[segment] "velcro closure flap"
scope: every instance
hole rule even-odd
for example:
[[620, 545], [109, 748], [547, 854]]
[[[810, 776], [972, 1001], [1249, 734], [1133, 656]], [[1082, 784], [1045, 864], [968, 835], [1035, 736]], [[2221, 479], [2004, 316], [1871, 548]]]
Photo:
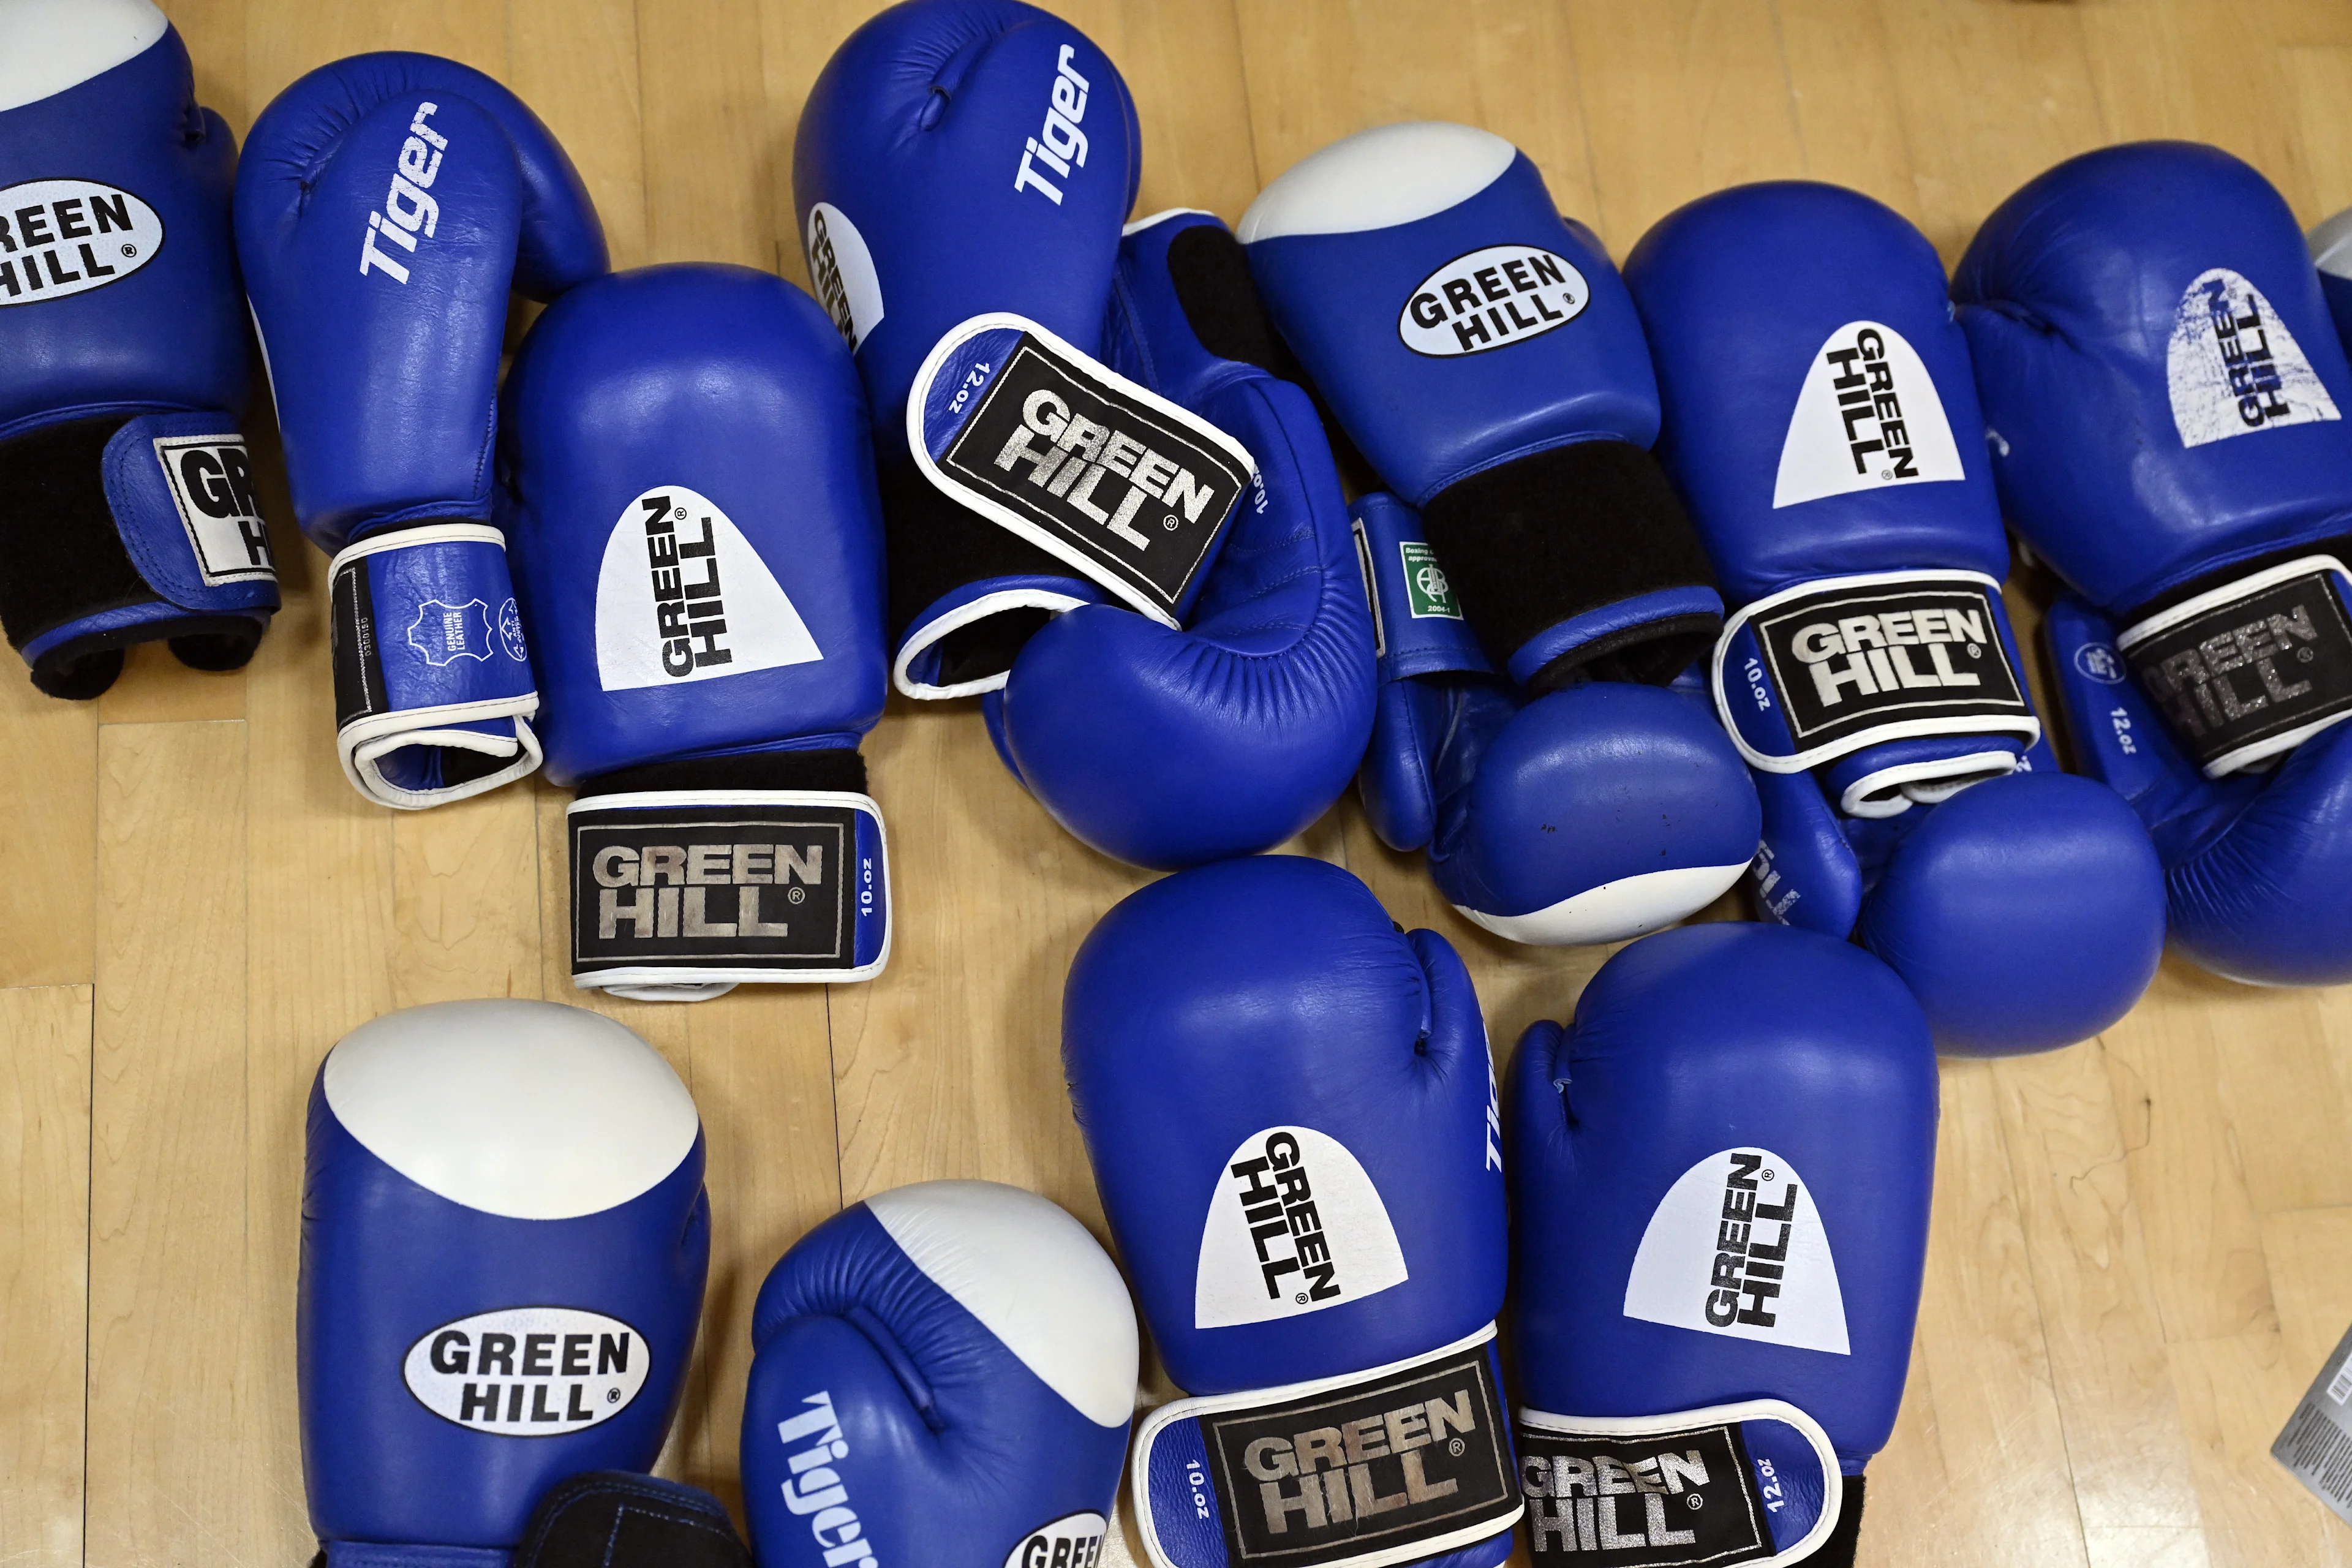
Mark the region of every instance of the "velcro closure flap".
[[1368, 1371], [1270, 1389], [1177, 1401], [1150, 1413], [1140, 1425], [1132, 1468], [1137, 1519], [1147, 1553], [1158, 1568], [1234, 1568], [1269, 1563], [1311, 1568], [1379, 1568], [1432, 1558], [1507, 1531], [1522, 1514], [1490, 1326], [1428, 1354]]
[[1458, 596], [1425, 540], [1419, 515], [1391, 495], [1375, 491], [1361, 498], [1352, 511], [1353, 531], [1372, 618], [1381, 682], [1447, 671], [1493, 674], [1492, 667], [1465, 619]]
[[236, 613], [276, 608], [279, 602], [273, 560], [244, 437], [225, 413], [184, 413], [131, 417], [108, 439], [102, 463], [107, 500], [131, 560], [152, 589], [173, 604], [199, 613]]
[[845, 982], [870, 979], [887, 963], [890, 930], [886, 846], [880, 810], [872, 797], [845, 791], [713, 790], [600, 794], [576, 800], [566, 811], [572, 900], [572, 962], [574, 984], [643, 1000], [703, 1000], [744, 983]]
[[1640, 1418], [1585, 1418], [1521, 1408], [1517, 1420], [1517, 1462], [1535, 1561], [1592, 1561], [1595, 1552], [1622, 1568], [1696, 1568], [1699, 1565], [1772, 1564], [1800, 1562], [1823, 1544], [1836, 1526], [1843, 1501], [1843, 1482], [1832, 1445], [1819, 1422], [1785, 1401], [1760, 1399]]
[[1717, 708], [1740, 752], [1754, 767], [1780, 773], [1808, 770], [1869, 746], [1927, 735], [2012, 735], [2030, 747], [2042, 731], [2032, 710], [1997, 580], [1960, 569], [1864, 574], [1804, 583], [1745, 605], [1727, 623], [1714, 652], [1713, 678]]
[[2152, 699], [2172, 736], [2209, 778], [2219, 778], [2284, 752], [2352, 713], [2352, 626], [2343, 601], [2347, 568], [2332, 555], [2313, 555], [2278, 564], [2194, 597], [2125, 629], [2116, 645], [2142, 689]]
[[946, 495], [1058, 559], [1139, 612], [1173, 627], [1187, 615], [1237, 509], [1258, 489], [1255, 463], [1241, 444], [1213, 425], [1111, 370], [1045, 329], [1019, 316], [990, 313], [965, 321], [940, 339], [917, 373], [907, 410], [908, 446], [924, 474]]

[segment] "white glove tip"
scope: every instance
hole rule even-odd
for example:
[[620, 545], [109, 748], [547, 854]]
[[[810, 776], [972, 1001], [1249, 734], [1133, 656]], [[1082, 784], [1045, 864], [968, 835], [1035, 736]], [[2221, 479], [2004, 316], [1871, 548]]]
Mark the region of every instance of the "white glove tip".
[[1245, 212], [1237, 233], [1243, 244], [1295, 235], [1349, 233], [1381, 229], [1419, 220], [1454, 206], [1489, 185], [1513, 163], [1517, 151], [1510, 142], [1484, 130], [1441, 121], [1396, 123], [1362, 132], [1329, 145], [1299, 161], [1271, 183]]
[[1139, 1342], [1134, 1307], [1116, 1267], [1084, 1226], [1050, 1201], [1018, 1188], [981, 1181], [937, 1181], [897, 1188], [865, 1199], [866, 1205], [910, 1260], [968, 1311], [1071, 1406], [1099, 1426], [1124, 1428], [1131, 1418], [1137, 1389]]
[[56, 95], [138, 56], [163, 36], [169, 25], [165, 15], [148, 0], [0, 0], [0, 112]]
[[668, 1063], [633, 1030], [596, 1013], [541, 1001], [498, 999], [441, 1003], [390, 1013], [348, 1034], [327, 1057], [320, 1074], [327, 1106], [355, 1140], [395, 1171], [441, 1197], [483, 1212], [518, 1218], [559, 1219], [602, 1212], [642, 1194], [670, 1174], [690, 1152], [700, 1129], [692, 1099]]

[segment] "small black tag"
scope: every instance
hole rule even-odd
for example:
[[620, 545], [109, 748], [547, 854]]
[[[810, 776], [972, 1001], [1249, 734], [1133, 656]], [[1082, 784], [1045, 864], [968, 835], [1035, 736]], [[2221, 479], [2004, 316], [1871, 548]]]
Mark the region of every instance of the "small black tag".
[[2320, 569], [2205, 611], [2133, 645], [2123, 655], [2143, 689], [2156, 702], [2174, 738], [2203, 767], [2233, 752], [2352, 709], [2352, 627], [2331, 582], [2335, 574]]
[[763, 969], [780, 972], [848, 967], [853, 961], [850, 860], [856, 848], [856, 809], [847, 806], [781, 805], [575, 808], [569, 815], [573, 909], [572, 963], [575, 974], [621, 967]]
[[1807, 751], [1918, 721], [1960, 719], [2029, 721], [2032, 712], [2000, 634], [2000, 612], [1988, 587], [1962, 583], [1915, 587], [1887, 586], [1834, 589], [1790, 600], [1750, 622], [1798, 751]]
[[1137, 398], [1125, 398], [1059, 364], [1048, 347], [1025, 332], [938, 463], [941, 474], [1011, 511], [1024, 523], [1075, 552], [1114, 585], [1124, 584], [1171, 616], [1250, 483], [1248, 470], [1223, 450]]
[[1201, 1426], [1219, 1491], [1230, 1563], [1312, 1566], [1410, 1546], [1486, 1522], [1505, 1525], [1520, 1507], [1487, 1342], [1440, 1361], [1423, 1363], [1385, 1378], [1248, 1411], [1202, 1416]]
[[1574, 1553], [1579, 1561], [1619, 1564], [1627, 1568], [1685, 1568], [1768, 1561], [1776, 1552], [1750, 1458], [1737, 1425], [1715, 1424], [1638, 1436], [1570, 1435], [1520, 1423], [1516, 1436], [1534, 1558], [1543, 1562]]
[[383, 712], [388, 706], [366, 556], [352, 559], [335, 575], [331, 587], [331, 663], [336, 707], [336, 727], [339, 732], [359, 720]]

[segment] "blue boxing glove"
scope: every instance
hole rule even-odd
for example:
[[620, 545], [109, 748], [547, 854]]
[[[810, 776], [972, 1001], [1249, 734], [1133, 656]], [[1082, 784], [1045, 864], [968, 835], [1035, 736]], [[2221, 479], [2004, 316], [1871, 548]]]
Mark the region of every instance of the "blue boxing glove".
[[745, 1402], [740, 1450], [746, 1510], [761, 1568], [1091, 1567], [1099, 1560], [1119, 1479], [1135, 1399], [1139, 1352], [1134, 1309], [1115, 1267], [1081, 1225], [1044, 1198], [990, 1182], [940, 1181], [892, 1189], [855, 1205], [803, 1237], [771, 1271], [753, 1310], [754, 1354]]
[[822, 310], [802, 291], [772, 275], [735, 267], [680, 264], [615, 275], [570, 292], [534, 322], [509, 375], [502, 423], [500, 517], [547, 688], [542, 726], [551, 782], [579, 790], [568, 812], [574, 984], [645, 1000], [703, 1000], [742, 982], [856, 981], [878, 973], [889, 954], [889, 903], [883, 826], [857, 747], [884, 708], [881, 539], [865, 406], [846, 352]]
[[1756, 775], [1766, 823], [1759, 900], [1769, 918], [1864, 942], [1911, 984], [1945, 1050], [1997, 1054], [2063, 1045], [2105, 1028], [2129, 1009], [2156, 973], [2164, 937], [2163, 873], [2140, 822], [2110, 789], [2058, 773], [2034, 713], [2000, 589], [2010, 559], [1980, 429], [1969, 357], [1933, 247], [1903, 217], [1870, 198], [1827, 184], [1780, 183], [1741, 187], [1694, 201], [1656, 224], [1629, 257], [1625, 276], [1654, 346], [1666, 423], [1661, 458], [1686, 501], [1734, 613], [1711, 660], [1713, 700]]
[[607, 268], [603, 235], [584, 185], [547, 130], [507, 89], [473, 68], [427, 55], [391, 53], [357, 56], [311, 71], [281, 92], [255, 123], [236, 187], [236, 235], [247, 289], [270, 372], [294, 504], [304, 532], [329, 552], [338, 752], [355, 788], [385, 805], [417, 809], [478, 794], [535, 770], [541, 752], [530, 722], [539, 704], [502, 542], [489, 523], [497, 374], [511, 289], [543, 300]]
[[679, 1403], [701, 1306], [710, 1237], [700, 1124], [688, 1090], [660, 1056], [626, 1027], [593, 1013], [535, 1001], [444, 1002], [385, 1016], [351, 1033], [325, 1057], [310, 1098], [298, 1321], [302, 1455], [310, 1516], [328, 1568], [506, 1568], [543, 1492], [577, 1471], [651, 1467]]
[[[2166, 868], [2171, 934], [2192, 959], [2216, 973], [2260, 984], [2332, 984], [2352, 979], [2351, 836], [2345, 828], [2349, 751], [2327, 732], [2352, 710], [2352, 380], [2305, 243], [2284, 200], [2254, 170], [2217, 148], [2154, 142], [2107, 149], [2070, 160], [2032, 181], [1988, 217], [1961, 261], [1953, 287], [1973, 355], [2001, 500], [2012, 526], [2088, 605], [2053, 636], [2082, 760], [2140, 807]], [[2137, 698], [2112, 701], [2103, 674], [2128, 679]]]
[[1505, 1286], [1505, 1203], [1491, 1071], [1477, 1002], [1458, 956], [1433, 931], [1400, 932], [1360, 881], [1321, 860], [1261, 856], [1185, 871], [1134, 892], [1105, 915], [1075, 958], [1064, 998], [1064, 1065], [1108, 1220], [1164, 1365], [1186, 1397], [1146, 1415], [1133, 1454], [1134, 1521], [1157, 1568], [1233, 1568], [1289, 1555], [1329, 1568], [1433, 1561], [1454, 1568], [1490, 1568], [1505, 1560], [1520, 1510], [1493, 1339]]
[[1274, 181], [1250, 207], [1239, 230], [1274, 319], [1345, 430], [1389, 489], [1423, 515], [1431, 548], [1493, 668], [1536, 693], [1594, 679], [1666, 684], [1714, 640], [1723, 606], [1691, 526], [1648, 451], [1659, 430], [1658, 397], [1641, 324], [1611, 259], [1590, 230], [1562, 219], [1532, 162], [1497, 136], [1462, 125], [1409, 122], [1361, 132], [1309, 155]]
[[227, 670], [247, 663], [280, 600], [245, 443], [236, 423], [246, 396], [246, 342], [228, 215], [236, 142], [217, 114], [198, 106], [182, 37], [147, 0], [26, 0], [0, 10], [0, 627], [30, 667], [34, 686], [53, 697], [94, 699], [117, 679], [128, 645], [163, 638], [185, 665]]
[[1450, 576], [1436, 564], [1416, 516], [1391, 496], [1377, 491], [1360, 500], [1355, 521], [1381, 634], [1379, 696], [1373, 734], [1358, 782], [1369, 821], [1383, 840], [1400, 851], [1427, 847], [1429, 873], [1441, 892], [1471, 921], [1512, 941], [1553, 945], [1617, 941], [1675, 922], [1725, 892], [1748, 866], [1760, 831], [1756, 792], [1707, 705], [1676, 690], [1611, 680], [1574, 684], [1534, 698], [1494, 673], [1469, 631]]
[[1894, 973], [1853, 945], [1814, 932], [1746, 923], [1714, 923], [1650, 936], [1612, 957], [1584, 989], [1569, 1028], [1539, 1022], [1524, 1034], [1509, 1069], [1519, 1468], [1538, 1563], [1601, 1551], [1628, 1568], [1709, 1563], [1853, 1563], [1866, 1463], [1887, 1441], [1898, 1411], [1921, 1292], [1937, 1121], [1937, 1071], [1927, 1021]]
[[[1238, 245], [1213, 216], [1180, 210], [1135, 225], [1121, 245], [1106, 351], [1113, 369], [1235, 437], [1254, 458], [1258, 482], [1235, 518], [1184, 628], [1118, 605], [1087, 605], [1055, 617], [1030, 637], [983, 709], [1003, 760], [1052, 815], [1088, 845], [1129, 862], [1165, 869], [1265, 850], [1307, 827], [1339, 796], [1363, 754], [1371, 728], [1373, 665], [1370, 634], [1340, 485], [1319, 420], [1306, 395], [1275, 373], [1278, 353]], [[1152, 512], [1162, 533], [1175, 516]]]

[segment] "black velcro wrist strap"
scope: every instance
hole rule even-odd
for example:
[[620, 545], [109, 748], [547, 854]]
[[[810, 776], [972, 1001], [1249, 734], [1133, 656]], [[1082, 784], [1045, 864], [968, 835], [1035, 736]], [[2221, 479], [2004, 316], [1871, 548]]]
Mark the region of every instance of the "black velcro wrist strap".
[[[1230, 1568], [1346, 1568], [1349, 1565], [1416, 1562], [1490, 1539], [1508, 1530], [1523, 1512], [1489, 1327], [1453, 1345], [1401, 1363], [1281, 1388], [1181, 1400], [1150, 1413], [1139, 1428], [1132, 1469], [1139, 1528], [1155, 1563], [1175, 1561], [1167, 1542], [1192, 1542], [1221, 1529]], [[1218, 1516], [1214, 1526], [1201, 1522], [1203, 1509]]]
[[2171, 736], [2210, 778], [2221, 777], [2284, 752], [2352, 713], [2352, 625], [2342, 598], [2352, 575], [2336, 556], [2314, 554], [2281, 562], [2182, 601], [2124, 630], [2117, 647], [2143, 690], [2154, 700]]
[[[1555, 447], [1483, 470], [1440, 490], [1423, 508], [1423, 529], [1487, 656], [1497, 668], [1507, 668], [1521, 647], [1552, 626], [1646, 595], [1715, 585], [1715, 579], [1690, 520], [1652, 455], [1626, 441], [1594, 439]], [[1539, 692], [1584, 678], [1662, 684], [1672, 680], [1714, 640], [1720, 621], [1678, 617], [1580, 647], [1543, 669], [1527, 683]]]
[[584, 787], [567, 813], [572, 900], [572, 969], [575, 984], [646, 1000], [704, 1000], [741, 983], [858, 981], [878, 973], [888, 959], [889, 908], [886, 847], [879, 807], [864, 792], [864, 763], [854, 750], [839, 748], [655, 763], [604, 775]]

